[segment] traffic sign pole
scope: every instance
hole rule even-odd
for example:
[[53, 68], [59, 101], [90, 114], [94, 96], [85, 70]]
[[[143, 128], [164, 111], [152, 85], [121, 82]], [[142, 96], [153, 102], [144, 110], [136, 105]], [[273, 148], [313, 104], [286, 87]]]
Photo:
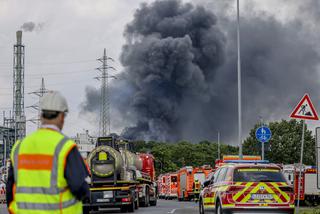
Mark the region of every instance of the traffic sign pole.
[[262, 143], [262, 160], [264, 160], [265, 148], [265, 143]]
[[257, 129], [256, 132], [256, 139], [262, 144], [261, 147], [261, 152], [262, 160], [266, 159], [265, 158], [265, 143], [270, 141], [269, 140], [271, 139], [272, 133], [269, 127], [263, 125]]
[[320, 127], [317, 127], [316, 130], [316, 157], [317, 163], [316, 161], [317, 169], [317, 187], [320, 191]]
[[303, 161], [304, 144], [305, 126], [305, 121], [303, 120], [319, 120], [319, 118], [314, 106], [309, 95], [306, 93], [302, 98], [298, 104], [294, 109], [290, 116], [292, 118], [298, 119], [302, 119], [302, 132], [300, 160], [298, 187], [298, 194], [296, 210], [296, 214], [300, 213], [299, 212], [300, 201], [301, 181], [303, 166], [302, 167]]
[[299, 171], [298, 188], [298, 198], [296, 210], [296, 214], [300, 213], [299, 212], [300, 198], [301, 185], [301, 181], [303, 166], [302, 168], [303, 159], [304, 143], [305, 127], [305, 123], [303, 119], [302, 122], [303, 123], [302, 130], [302, 134], [301, 145], [300, 162]]

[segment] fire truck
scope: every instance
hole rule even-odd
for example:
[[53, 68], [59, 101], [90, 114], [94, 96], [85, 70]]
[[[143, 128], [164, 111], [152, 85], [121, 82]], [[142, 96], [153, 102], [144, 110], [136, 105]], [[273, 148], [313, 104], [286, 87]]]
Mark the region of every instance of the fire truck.
[[166, 190], [166, 178], [165, 174], [162, 174], [158, 176], [157, 184], [158, 190], [158, 196], [160, 199], [164, 199], [165, 198]]
[[178, 199], [179, 201], [190, 200], [194, 199], [194, 183], [197, 179], [202, 185], [208, 176], [212, 171], [212, 168], [208, 165], [204, 165], [206, 166], [197, 167], [193, 167], [189, 166], [181, 168], [178, 172], [177, 175], [178, 186], [177, 187], [177, 193]]
[[[320, 190], [317, 189], [317, 174], [316, 167], [303, 165], [302, 167], [300, 185], [301, 183], [300, 194], [300, 200], [306, 202], [316, 205], [318, 205], [320, 200]], [[298, 197], [299, 177], [300, 168], [298, 164], [293, 164], [291, 165], [284, 165], [282, 169], [282, 171], [286, 178], [291, 184], [294, 188], [295, 197], [296, 201]]]
[[165, 199], [172, 199], [177, 198], [177, 186], [178, 188], [177, 179], [177, 173], [167, 173], [165, 176], [166, 179], [164, 180], [166, 181], [165, 186], [166, 186]]
[[172, 199], [177, 198], [177, 185], [178, 187], [177, 180], [177, 173], [165, 173], [167, 174], [163, 174], [159, 175], [158, 180], [158, 194], [159, 198], [164, 199]]

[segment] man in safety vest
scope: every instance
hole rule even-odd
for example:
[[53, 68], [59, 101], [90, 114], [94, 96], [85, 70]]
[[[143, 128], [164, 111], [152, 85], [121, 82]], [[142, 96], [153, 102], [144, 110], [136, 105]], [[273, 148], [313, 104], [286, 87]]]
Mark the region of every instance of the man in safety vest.
[[81, 156], [74, 142], [61, 133], [64, 124], [64, 120], [68, 111], [68, 106], [65, 98], [58, 92], [48, 92], [40, 101], [42, 127], [35, 132], [16, 142], [11, 151], [11, 160], [12, 164], [9, 170], [7, 185], [7, 203], [9, 212], [13, 214], [78, 214], [82, 213], [82, 201], [85, 197], [89, 197], [88, 172]]
[[194, 200], [197, 202], [199, 198], [200, 191], [201, 185], [198, 179], [195, 179], [193, 186]]

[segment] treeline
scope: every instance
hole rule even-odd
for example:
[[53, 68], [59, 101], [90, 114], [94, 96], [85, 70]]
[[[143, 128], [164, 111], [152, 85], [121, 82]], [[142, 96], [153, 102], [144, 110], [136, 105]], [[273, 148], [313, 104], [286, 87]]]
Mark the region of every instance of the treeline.
[[[189, 142], [183, 141], [175, 143], [157, 142], [149, 141], [151, 142], [138, 141], [140, 142], [135, 142], [135, 152], [144, 152], [154, 154], [156, 161], [156, 166], [157, 174], [162, 173], [175, 171], [184, 166], [199, 166], [207, 164], [213, 166], [217, 158], [218, 160], [218, 144], [215, 142], [204, 141], [194, 144]], [[269, 144], [264, 145], [266, 150], [265, 155], [266, 159], [272, 162], [277, 163], [289, 164], [298, 163], [300, 158], [300, 153], [302, 130], [302, 123], [295, 120], [286, 121], [285, 119], [279, 122], [271, 122], [267, 124], [270, 128], [272, 132], [272, 137]], [[261, 125], [256, 124], [250, 132], [249, 136], [244, 140], [243, 151], [244, 155], [261, 155], [261, 144], [256, 140], [255, 135], [256, 128]], [[305, 138], [304, 157], [304, 164], [309, 165], [315, 165], [315, 139], [310, 130], [309, 131], [306, 126]], [[236, 146], [221, 144], [221, 157], [224, 155], [238, 155], [238, 147]]]
[[[156, 160], [156, 166], [157, 174], [162, 173], [175, 171], [179, 169], [184, 166], [196, 166], [209, 165], [214, 166], [215, 161], [218, 157], [218, 144], [214, 142], [205, 141], [195, 144], [189, 142], [183, 141], [176, 143], [154, 142], [152, 141], [148, 142], [140, 141], [135, 143], [135, 152], [152, 153]], [[238, 148], [234, 146], [222, 144], [220, 148], [221, 152], [221, 155], [234, 155], [238, 154]]]

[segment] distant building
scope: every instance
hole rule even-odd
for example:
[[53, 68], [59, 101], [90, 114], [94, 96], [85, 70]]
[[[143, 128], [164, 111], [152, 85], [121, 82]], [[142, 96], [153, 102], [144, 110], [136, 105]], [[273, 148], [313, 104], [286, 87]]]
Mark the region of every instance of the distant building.
[[73, 139], [76, 143], [78, 147], [80, 153], [82, 157], [86, 159], [89, 153], [94, 149], [96, 144], [96, 140], [94, 137], [90, 136], [88, 130], [84, 133], [78, 133]]

